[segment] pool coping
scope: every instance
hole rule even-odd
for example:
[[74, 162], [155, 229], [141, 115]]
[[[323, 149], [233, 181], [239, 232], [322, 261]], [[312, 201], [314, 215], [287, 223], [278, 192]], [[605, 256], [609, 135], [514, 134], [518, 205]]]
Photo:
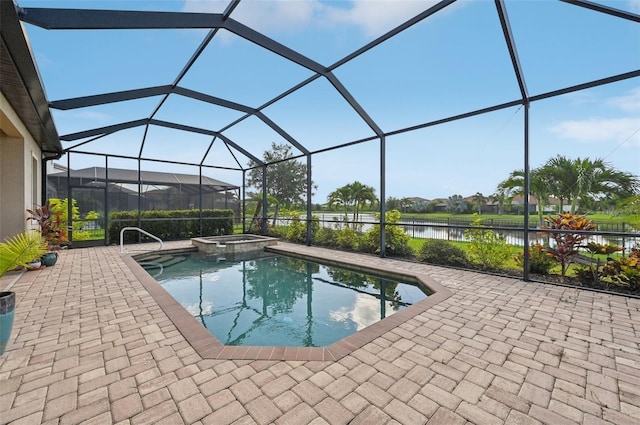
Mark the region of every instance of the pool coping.
[[122, 259], [133, 274], [162, 309], [178, 330], [200, 356], [205, 359], [238, 360], [337, 361], [370, 342], [450, 297], [453, 293], [425, 274], [409, 270], [392, 269], [370, 264], [365, 266], [345, 259], [340, 260], [317, 253], [301, 253], [277, 245], [268, 248], [267, 251], [281, 253], [285, 255], [331, 263], [353, 268], [368, 269], [380, 273], [391, 274], [417, 280], [421, 284], [429, 288], [433, 293], [424, 299], [326, 347], [243, 346], [228, 346], [223, 344], [214, 336], [165, 290], [132, 256], [123, 254]]

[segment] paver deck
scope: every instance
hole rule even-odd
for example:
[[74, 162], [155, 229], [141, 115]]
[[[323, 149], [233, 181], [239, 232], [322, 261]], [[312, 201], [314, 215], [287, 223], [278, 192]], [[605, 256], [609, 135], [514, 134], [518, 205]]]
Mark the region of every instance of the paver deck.
[[[432, 277], [453, 294], [336, 361], [228, 360], [204, 359], [198, 354], [128, 266], [116, 247], [85, 248], [63, 251], [56, 265], [39, 271], [6, 275], [0, 282], [2, 289], [11, 283], [17, 294], [15, 325], [6, 353], [0, 357], [0, 423], [5, 424], [292, 424], [554, 424], [640, 424], [640, 300], [395, 260], [281, 243], [281, 248], [305, 252], [318, 252], [337, 258], [352, 257], [363, 263], [396, 270], [412, 269]], [[166, 244], [170, 248], [185, 246], [184, 242]]]

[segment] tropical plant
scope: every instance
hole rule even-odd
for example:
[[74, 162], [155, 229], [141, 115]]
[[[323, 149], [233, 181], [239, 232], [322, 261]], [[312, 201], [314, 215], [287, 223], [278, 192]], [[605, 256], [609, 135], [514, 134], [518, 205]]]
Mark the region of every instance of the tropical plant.
[[[285, 237], [289, 240], [296, 242], [305, 242], [307, 239], [307, 224], [306, 220], [302, 220], [298, 211], [283, 211], [290, 220]], [[319, 220], [317, 216], [312, 216], [311, 227], [312, 237], [319, 229]]]
[[[564, 201], [570, 202], [571, 208], [571, 214], [575, 214], [579, 201], [583, 204], [593, 204], [596, 199], [623, 199], [638, 193], [640, 181], [636, 175], [617, 170], [601, 159], [577, 158], [572, 160], [560, 155], [551, 158], [541, 166], [531, 170], [529, 174], [530, 194], [534, 195], [538, 203], [538, 213], [540, 225], [544, 224], [543, 212], [549, 197], [553, 196], [560, 201], [560, 213], [564, 212]], [[524, 195], [524, 170], [516, 170], [511, 173], [508, 178], [498, 185], [498, 191], [511, 188], [514, 194]]]
[[640, 245], [632, 249], [629, 256], [623, 258], [609, 259], [606, 264], [602, 267], [601, 275], [601, 279], [609, 285], [621, 286], [635, 292], [640, 290]]
[[431, 207], [429, 202], [425, 200], [417, 200], [412, 204], [412, 208], [415, 212], [420, 213], [426, 213], [430, 212]]
[[329, 194], [327, 198], [328, 203], [330, 207], [338, 206], [342, 206], [344, 209], [345, 216], [348, 216], [349, 211], [349, 207], [353, 207], [353, 220], [355, 224], [359, 221], [359, 215], [363, 206], [367, 204], [373, 205], [378, 200], [375, 194], [375, 190], [373, 187], [363, 184], [357, 181], [342, 187], [338, 188]]
[[488, 200], [481, 192], [477, 192], [473, 197], [472, 199], [472, 203], [475, 208], [476, 208], [478, 215], [480, 215], [482, 211], [482, 207], [487, 205]]
[[496, 233], [482, 225], [481, 219], [476, 219], [471, 224], [471, 228], [465, 230], [465, 237], [470, 241], [469, 248], [470, 259], [475, 263], [479, 265], [482, 270], [494, 271], [501, 270], [512, 255], [504, 236]]
[[511, 189], [504, 187], [500, 188], [497, 188], [495, 192], [490, 196], [491, 200], [497, 204], [498, 208], [498, 215], [501, 215], [511, 210], [511, 203], [513, 199], [512, 192], [511, 194]]
[[47, 251], [47, 249], [45, 241], [38, 231], [30, 230], [18, 234], [0, 243], [0, 277], [8, 271], [18, 267], [27, 267], [28, 263], [42, 257]]
[[322, 246], [334, 247], [337, 246], [337, 235], [339, 231], [328, 227], [321, 227], [314, 235], [313, 243]]
[[[586, 251], [590, 254], [590, 263], [577, 267], [574, 273], [580, 281], [584, 282], [599, 283], [601, 276], [602, 278], [601, 267], [609, 262], [614, 260], [609, 256], [614, 253], [624, 251], [624, 248], [613, 244], [601, 244], [594, 242], [588, 242], [585, 247]], [[606, 261], [602, 261], [596, 257], [598, 255], [606, 255]]]
[[352, 201], [351, 192], [348, 186], [349, 185], [338, 188], [330, 193], [327, 198], [328, 204], [330, 208], [340, 207], [344, 208], [344, 216], [348, 218], [348, 209]]
[[561, 277], [564, 280], [568, 268], [578, 254], [583, 242], [589, 235], [582, 233], [570, 233], [574, 230], [581, 231], [591, 231], [597, 229], [592, 221], [581, 215], [574, 215], [570, 213], [562, 213], [555, 217], [545, 217], [544, 229], [559, 230], [563, 233], [550, 232], [550, 236], [555, 242], [555, 247], [547, 247], [545, 248], [561, 266]]
[[[532, 273], [547, 275], [556, 264], [552, 257], [541, 244], [537, 243], [530, 245], [529, 252], [529, 271]], [[525, 254], [523, 252], [515, 258], [515, 262], [524, 269], [525, 260]]]
[[[263, 197], [262, 193], [253, 193], [249, 193], [249, 204], [247, 207], [248, 210], [254, 209], [254, 213], [253, 218], [249, 226], [249, 231], [252, 231], [252, 228], [255, 224], [259, 231], [261, 228], [262, 217], [261, 215], [263, 204]], [[272, 226], [276, 225], [279, 212], [280, 203], [276, 197], [267, 194], [267, 212], [271, 207], [275, 207], [275, 211], [272, 217]]]
[[417, 256], [420, 261], [435, 264], [459, 267], [466, 267], [469, 265], [469, 261], [465, 251], [445, 240], [435, 239], [427, 239], [421, 246]]
[[567, 199], [570, 202], [575, 180], [573, 162], [569, 159], [562, 155], [558, 155], [550, 159], [539, 169], [542, 174], [546, 176], [546, 180], [548, 187], [549, 195], [553, 196], [559, 200], [559, 212], [564, 213], [564, 204]]
[[385, 203], [385, 206], [386, 210], [391, 210], [395, 209], [400, 210], [401, 208], [401, 199], [393, 197], [388, 197]]
[[51, 204], [49, 199], [44, 205], [31, 209], [25, 210], [31, 215], [25, 220], [37, 222], [41, 236], [45, 241], [49, 249], [53, 250], [66, 245], [70, 245], [68, 238], [62, 211]]
[[451, 213], [456, 214], [462, 214], [468, 211], [468, 202], [461, 196], [461, 195], [457, 194], [449, 197], [447, 200], [446, 210]]
[[400, 199], [399, 204], [399, 211], [404, 212], [406, 212], [414, 206], [414, 201], [409, 198], [405, 197], [404, 197]]
[[[411, 256], [414, 252], [409, 245], [410, 237], [401, 226], [397, 225], [401, 220], [401, 214], [398, 210], [386, 211], [385, 218], [386, 225], [385, 228], [385, 251], [388, 255], [403, 256]], [[375, 253], [381, 253], [380, 246], [381, 225], [375, 224], [367, 231], [362, 239], [360, 249], [366, 252]], [[376, 221], [381, 221], [379, 212], [376, 216]]]
[[338, 247], [345, 249], [354, 250], [359, 248], [360, 246], [361, 237], [359, 235], [355, 230], [349, 227], [344, 227], [346, 228], [340, 230], [336, 230], [336, 243]]
[[[539, 223], [541, 227], [544, 220], [544, 209], [547, 204], [551, 192], [550, 177], [542, 168], [532, 170], [529, 174], [529, 191], [531, 195], [535, 196], [537, 203], [537, 210]], [[509, 191], [514, 195], [518, 195], [525, 196], [525, 174], [523, 170], [515, 170], [510, 174], [508, 178], [499, 184], [497, 191]]]
[[573, 169], [575, 176], [574, 184], [571, 193], [571, 213], [575, 215], [576, 211], [577, 202], [581, 199], [604, 197], [610, 197], [618, 195], [623, 195], [630, 196], [637, 192], [640, 183], [637, 177], [631, 174], [614, 169], [610, 165], [599, 158], [594, 160], [577, 158], [573, 162]]
[[[50, 198], [49, 201], [51, 213], [58, 216], [63, 229], [71, 223], [71, 228], [73, 232], [73, 236], [72, 237], [74, 241], [87, 240], [91, 238], [91, 233], [83, 229], [86, 223], [81, 217], [80, 210], [77, 204], [77, 200], [66, 198], [61, 199], [55, 198]], [[69, 220], [69, 202], [71, 202], [71, 220]], [[92, 217], [96, 212], [91, 211], [88, 213]], [[67, 236], [66, 229], [65, 231], [65, 239]], [[69, 244], [67, 239], [67, 244]]]
[[358, 181], [356, 181], [350, 185], [352, 194], [352, 198], [354, 202], [355, 206], [354, 213], [354, 221], [359, 221], [359, 215], [362, 209], [366, 204], [373, 205], [378, 200], [375, 194], [375, 190], [373, 187], [363, 184]]
[[616, 214], [619, 215], [626, 215], [630, 216], [628, 223], [636, 229], [640, 229], [640, 195], [634, 195], [636, 196], [629, 197], [622, 201], [618, 204]]

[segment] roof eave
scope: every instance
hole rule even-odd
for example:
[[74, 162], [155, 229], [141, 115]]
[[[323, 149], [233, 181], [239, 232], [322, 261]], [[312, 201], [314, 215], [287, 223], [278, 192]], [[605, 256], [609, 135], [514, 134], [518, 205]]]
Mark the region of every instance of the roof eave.
[[0, 72], [2, 76], [0, 80], [0, 89], [20, 118], [46, 157], [56, 158], [62, 156], [63, 150], [48, 104], [43, 85], [17, 13], [16, 7], [12, 0], [0, 0]]

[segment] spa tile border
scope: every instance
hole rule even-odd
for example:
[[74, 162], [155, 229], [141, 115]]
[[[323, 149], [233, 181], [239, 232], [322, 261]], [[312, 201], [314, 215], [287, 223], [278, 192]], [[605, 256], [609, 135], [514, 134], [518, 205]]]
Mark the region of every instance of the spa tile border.
[[[426, 275], [412, 271], [391, 269], [372, 264], [365, 264], [367, 268], [383, 273], [388, 272], [413, 278], [433, 291], [428, 297], [417, 303], [326, 347], [239, 346], [226, 346], [216, 338], [184, 308], [139, 264], [130, 255], [122, 254], [122, 259], [133, 275], [143, 286], [174, 324], [178, 330], [201, 357], [205, 359], [236, 360], [273, 360], [296, 361], [336, 361], [342, 358], [425, 311], [451, 296], [452, 292]], [[363, 267], [350, 261], [339, 261], [334, 258], [320, 254], [297, 253], [294, 248], [284, 249], [280, 246], [269, 247], [269, 251], [325, 262]]]

